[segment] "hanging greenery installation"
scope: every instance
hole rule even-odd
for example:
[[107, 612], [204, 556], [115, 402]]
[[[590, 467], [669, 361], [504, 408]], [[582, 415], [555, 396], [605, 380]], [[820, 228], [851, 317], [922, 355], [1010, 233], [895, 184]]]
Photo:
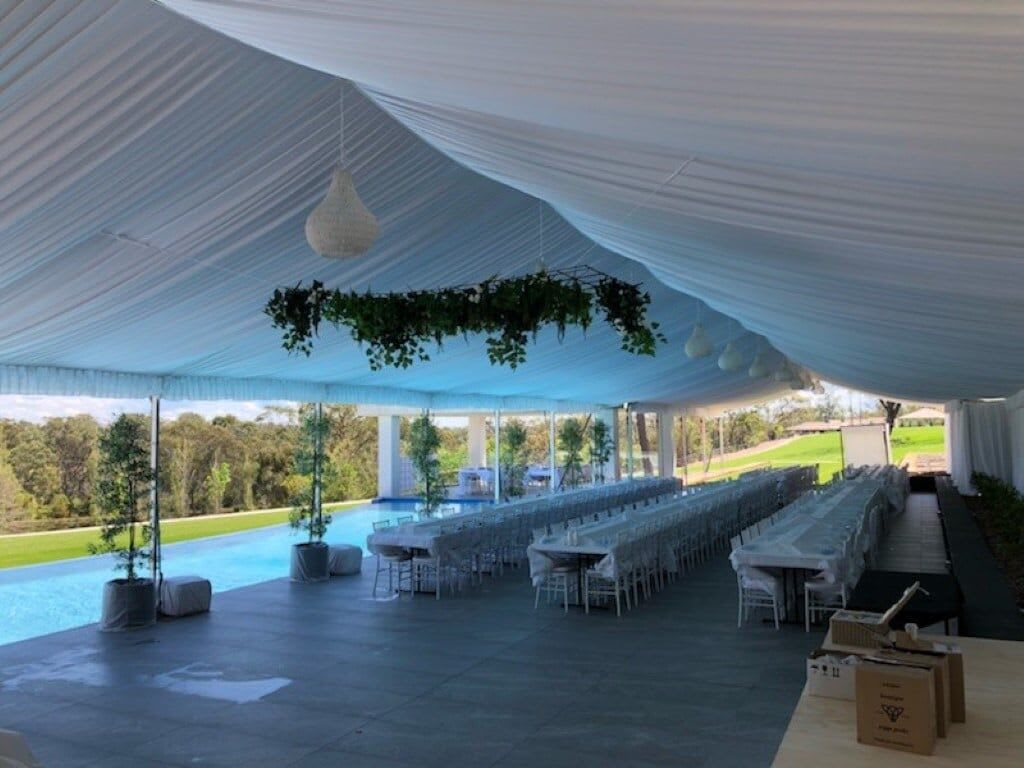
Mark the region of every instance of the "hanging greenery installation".
[[555, 326], [560, 342], [571, 325], [586, 330], [599, 315], [621, 335], [621, 348], [633, 354], [654, 356], [657, 344], [665, 341], [657, 323], [646, 318], [650, 297], [641, 285], [623, 281], [589, 267], [578, 267], [566, 270], [546, 271], [510, 278], [491, 277], [476, 285], [396, 293], [376, 294], [325, 288], [321, 282], [275, 290], [265, 309], [275, 327], [283, 330], [283, 348], [309, 355], [322, 323], [348, 328], [353, 339], [364, 347], [372, 371], [386, 367], [407, 368], [417, 361], [429, 361], [428, 344], [440, 349], [447, 338], [484, 333], [490, 363], [515, 368], [526, 361], [526, 346], [545, 326]]

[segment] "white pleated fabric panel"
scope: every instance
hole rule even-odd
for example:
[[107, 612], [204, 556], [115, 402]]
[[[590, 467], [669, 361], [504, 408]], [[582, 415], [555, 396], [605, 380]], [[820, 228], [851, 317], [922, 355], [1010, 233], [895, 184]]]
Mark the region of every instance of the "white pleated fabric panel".
[[[326, 190], [340, 148], [340, 80], [238, 43], [155, 4], [134, 0], [29, 0], [4, 6], [0, 27], [0, 392], [127, 397], [158, 393], [173, 399], [313, 399], [429, 407], [581, 410], [627, 400], [705, 405], [744, 401], [780, 389], [776, 384], [718, 370], [714, 357], [691, 362], [681, 348], [698, 312], [697, 301], [659, 283], [644, 267], [596, 245], [539, 200], [473, 172], [431, 147], [349, 85], [344, 100], [346, 158], [363, 199], [380, 219], [382, 234], [367, 256], [345, 263], [322, 260], [304, 242], [303, 220]], [[402, 371], [370, 372], [364, 353], [345, 334], [327, 330], [310, 358], [288, 356], [262, 310], [273, 289], [305, 279], [361, 289], [394, 290], [471, 283], [492, 275], [522, 274], [542, 262], [553, 268], [585, 263], [649, 286], [653, 315], [672, 342], [654, 359], [622, 353], [617, 334], [601, 325], [558, 342], [553, 331], [542, 333], [518, 371], [488, 365], [482, 339], [454, 340], [430, 362]], [[705, 308], [702, 320], [719, 349], [732, 338], [751, 359], [759, 340], [726, 316]]]
[[667, 284], [699, 296], [828, 379], [900, 397], [937, 400], [1007, 396], [1024, 385], [1024, 291], [1024, 3], [959, 0], [831, 0], [814, 4], [779, 0], [644, 0], [507, 2], [503, 0], [163, 0], [167, 6], [265, 51], [358, 82], [391, 114], [461, 163], [548, 201], [593, 240], [648, 267]]
[[1024, 494], [1024, 389], [1012, 397], [1007, 399], [1006, 406], [1008, 414], [1011, 450], [1012, 472], [1012, 481], [1017, 490]]
[[[986, 402], [956, 401], [946, 404], [947, 420], [947, 454], [949, 458], [951, 479], [962, 493], [975, 493], [971, 480], [972, 473], [979, 472], [995, 477], [1008, 483], [1016, 483], [1015, 467], [1024, 459], [1024, 453], [1020, 452], [1019, 437], [1013, 434], [1015, 416], [1009, 400], [999, 400]], [[1019, 397], [1012, 401], [1019, 403]]]

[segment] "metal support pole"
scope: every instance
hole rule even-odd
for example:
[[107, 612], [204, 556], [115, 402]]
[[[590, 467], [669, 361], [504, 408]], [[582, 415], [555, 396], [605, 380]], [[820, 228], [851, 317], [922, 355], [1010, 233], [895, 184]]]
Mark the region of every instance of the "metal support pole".
[[495, 408], [494, 415], [494, 449], [495, 453], [494, 464], [494, 503], [499, 503], [501, 499], [500, 457], [500, 410]]
[[550, 472], [549, 481], [549, 489], [552, 494], [556, 491], [557, 487], [556, 452], [556, 415], [554, 411], [551, 411], [549, 417], [549, 468]]
[[626, 416], [627, 448], [627, 472], [629, 479], [632, 479], [634, 474], [634, 462], [633, 431], [632, 412], [628, 405], [625, 411]]
[[724, 417], [720, 415], [719, 418], [719, 437], [720, 459], [720, 468], [724, 468], [725, 459], [724, 458]]
[[151, 471], [150, 504], [151, 556], [151, 577], [159, 599], [160, 580], [161, 574], [161, 548], [159, 498], [159, 437], [160, 415], [160, 396], [151, 394], [150, 398], [151, 412], [151, 436], [150, 467]]
[[685, 412], [680, 415], [682, 448], [683, 474], [683, 483], [684, 487], [688, 486], [688, 465], [687, 442], [688, 437], [686, 416]]
[[323, 452], [322, 435], [322, 418], [323, 414], [321, 402], [316, 402], [315, 407], [315, 429], [313, 494], [314, 516], [319, 524], [322, 520], [322, 456]]

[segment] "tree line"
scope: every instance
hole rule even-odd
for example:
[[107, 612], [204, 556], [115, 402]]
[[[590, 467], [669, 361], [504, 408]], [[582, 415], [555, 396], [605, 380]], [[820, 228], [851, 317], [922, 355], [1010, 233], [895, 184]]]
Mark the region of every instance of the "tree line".
[[[160, 424], [160, 469], [161, 510], [163, 517], [183, 517], [222, 512], [290, 506], [303, 481], [294, 466], [303, 406], [270, 408], [253, 422], [227, 415], [208, 419], [190, 412]], [[47, 419], [43, 424], [0, 419], [0, 533], [77, 527], [97, 523], [97, 473], [100, 439], [108, 428], [87, 414]], [[322, 491], [325, 502], [372, 497], [377, 489], [377, 419], [358, 416], [353, 406], [333, 405], [324, 407], [324, 416], [330, 423], [330, 438], [325, 447], [335, 469]], [[131, 415], [144, 424], [149, 435], [149, 415]]]

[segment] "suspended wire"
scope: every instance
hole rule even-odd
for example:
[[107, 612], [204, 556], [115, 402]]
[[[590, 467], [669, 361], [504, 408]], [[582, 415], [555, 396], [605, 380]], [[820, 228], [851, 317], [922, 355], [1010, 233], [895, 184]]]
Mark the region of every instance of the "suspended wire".
[[339, 81], [339, 163], [343, 168], [345, 165], [345, 126], [344, 105], [345, 83], [344, 79]]

